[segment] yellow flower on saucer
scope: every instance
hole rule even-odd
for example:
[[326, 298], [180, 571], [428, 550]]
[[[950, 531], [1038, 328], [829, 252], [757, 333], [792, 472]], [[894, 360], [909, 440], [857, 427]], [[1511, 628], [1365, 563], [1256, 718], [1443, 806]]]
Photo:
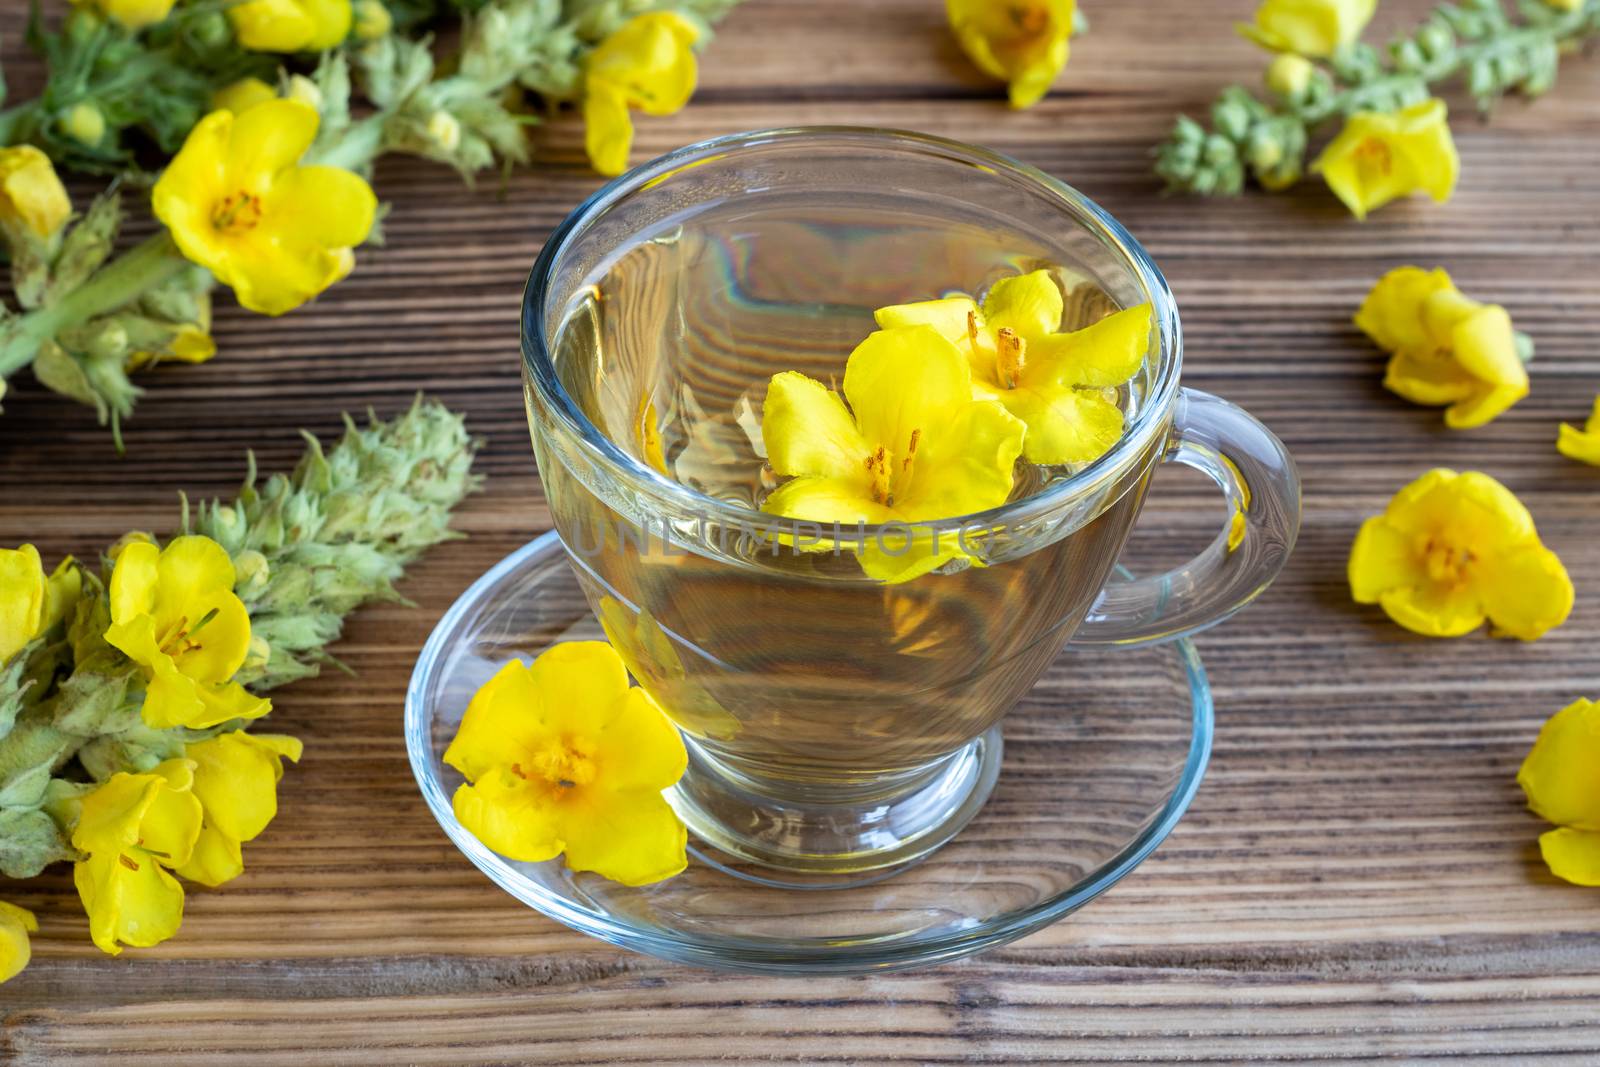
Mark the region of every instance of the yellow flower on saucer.
[[226, 8], [240, 46], [255, 51], [287, 53], [330, 49], [343, 41], [350, 31], [353, 18], [351, 0], [248, 0]]
[[1393, 113], [1358, 112], [1350, 116], [1340, 133], [1329, 143], [1312, 165], [1313, 173], [1321, 173], [1332, 191], [1358, 219], [1364, 219], [1367, 213], [1396, 199], [1423, 191], [1437, 202], [1447, 202], [1454, 190], [1459, 173], [1459, 159], [1447, 121], [1447, 108], [1443, 101], [1433, 97]]
[[651, 884], [682, 872], [686, 864], [686, 831], [661, 794], [682, 776], [688, 759], [681, 737], [645, 689], [630, 686], [622, 659], [605, 642], [579, 641], [556, 644], [528, 665], [512, 660], [476, 693], [443, 759], [467, 778], [452, 800], [456, 818], [486, 846], [516, 861], [540, 862], [564, 853], [567, 866], [629, 885]]
[[72, 835], [72, 844], [88, 856], [74, 865], [74, 881], [89, 917], [93, 942], [106, 953], [120, 954], [122, 944], [145, 948], [172, 937], [181, 925], [184, 891], [168, 869], [187, 865], [201, 828], [202, 804], [192, 793], [193, 764], [186, 760], [168, 760], [147, 774], [118, 773], [82, 799], [80, 815]]
[[43, 571], [39, 554], [32, 544], [24, 544], [15, 549], [0, 549], [0, 667], [35, 638], [55, 626], [78, 597], [83, 578], [71, 556], [66, 557], [47, 578]]
[[273, 316], [295, 308], [349, 273], [352, 262], [350, 249], [367, 239], [378, 205], [369, 184], [356, 174], [336, 167], [297, 165], [315, 137], [319, 120], [316, 110], [297, 100], [274, 100], [257, 104], [239, 113], [218, 109], [200, 120], [153, 189], [151, 204], [185, 256], [208, 269], [233, 289], [242, 306]]
[[1008, 83], [1010, 106], [1027, 109], [1043, 97], [1067, 62], [1076, 5], [1075, 0], [946, 0], [948, 20], [960, 45], [975, 64], [986, 73]]
[[1380, 604], [1389, 617], [1407, 629], [1427, 636], [1450, 637], [1466, 634], [1489, 620], [1494, 634], [1533, 640], [1565, 621], [1573, 606], [1574, 588], [1559, 558], [1540, 542], [1531, 514], [1509, 490], [1486, 474], [1434, 469], [1395, 494], [1384, 514], [1365, 520], [1352, 547], [1347, 570], [1353, 596], [1359, 604]]
[[90, 6], [127, 29], [137, 30], [165, 19], [175, 5], [176, 0], [91, 0]]
[[237, 113], [241, 113], [261, 103], [277, 99], [278, 94], [275, 88], [258, 78], [246, 76], [214, 92], [210, 99], [210, 111], [227, 110]]
[[1340, 47], [1357, 40], [1375, 13], [1378, 0], [1265, 0], [1258, 9], [1253, 23], [1236, 25], [1240, 33], [1260, 46], [1274, 51], [1314, 57], [1327, 57]]
[[[763, 407], [762, 430], [772, 470], [791, 479], [772, 491], [761, 506], [769, 514], [817, 523], [908, 525], [958, 517], [997, 506], [1009, 497], [1026, 427], [996, 401], [975, 399], [969, 360], [933, 327], [919, 324], [894, 327], [871, 333], [848, 357], [843, 380], [844, 401], [820, 382], [793, 371], [772, 377]], [[949, 560], [968, 557], [952, 535], [935, 546], [931, 533], [887, 546], [869, 537], [856, 553], [867, 574], [884, 581], [904, 581], [931, 571]]]
[[0, 985], [14, 977], [26, 967], [31, 958], [30, 934], [38, 931], [38, 923], [31, 911], [0, 900]]
[[692, 46], [699, 39], [699, 29], [690, 20], [671, 12], [650, 12], [633, 18], [602, 41], [586, 59], [583, 111], [587, 154], [596, 172], [613, 177], [626, 170], [634, 132], [628, 109], [635, 108], [652, 115], [668, 115], [682, 108], [691, 97], [697, 80], [697, 64]]
[[250, 643], [250, 617], [234, 591], [235, 569], [225, 549], [207, 537], [193, 535], [177, 537], [161, 550], [144, 541], [127, 544], [117, 556], [109, 586], [111, 624], [104, 639], [143, 667], [148, 683], [142, 710], [143, 722], [157, 730], [180, 726], [203, 729], [235, 718], [254, 719], [270, 711], [270, 701], [253, 695], [231, 680], [245, 659]]
[[1445, 271], [1406, 266], [1388, 272], [1373, 287], [1353, 321], [1382, 348], [1392, 353], [1384, 382], [1386, 388], [1417, 404], [1448, 405], [1444, 421], [1452, 428], [1473, 428], [1491, 421], [1529, 393], [1529, 380], [1508, 312], [1498, 305], [1484, 305], [1461, 294]]
[[304, 747], [299, 739], [286, 735], [254, 734], [237, 731], [186, 746], [184, 756], [194, 764], [193, 792], [204, 808], [204, 820], [189, 862], [178, 869], [180, 876], [210, 886], [219, 886], [243, 872], [241, 844], [254, 839], [265, 830], [277, 813], [277, 785], [283, 774], [282, 759], [298, 762]]
[[1600, 886], [1600, 703], [1580, 698], [1547, 721], [1517, 775], [1532, 811], [1561, 828], [1544, 833], [1540, 839], [1541, 853], [1552, 872], [1567, 881], [1586, 886]]
[[1123, 411], [1105, 395], [1105, 390], [1128, 381], [1142, 365], [1148, 349], [1152, 322], [1150, 305], [1144, 304], [1113, 314], [1082, 330], [1058, 334], [1063, 314], [1062, 292], [1047, 270], [1001, 279], [990, 288], [981, 308], [969, 297], [961, 296], [883, 308], [876, 311], [877, 324], [886, 328], [919, 324], [929, 326], [963, 350], [970, 363], [974, 398], [997, 400], [1028, 426], [1023, 450], [1028, 462], [1042, 464], [1083, 463], [1099, 457], [1120, 438], [1124, 425]]
[[13, 242], [26, 241], [48, 246], [57, 238], [72, 212], [71, 202], [49, 158], [32, 144], [0, 148], [0, 226]]
[[1597, 396], [1590, 414], [1582, 430], [1564, 423], [1560, 426], [1557, 447], [1563, 456], [1596, 466], [1600, 466], [1600, 396]]

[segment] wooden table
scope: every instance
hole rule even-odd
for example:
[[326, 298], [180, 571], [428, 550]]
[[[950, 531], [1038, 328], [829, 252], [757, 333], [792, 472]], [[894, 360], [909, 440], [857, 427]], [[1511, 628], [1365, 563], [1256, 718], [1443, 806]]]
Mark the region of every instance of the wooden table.
[[[1556, 422], [1581, 418], [1600, 381], [1600, 61], [1569, 60], [1556, 92], [1532, 107], [1512, 100], [1489, 126], [1459, 121], [1462, 186], [1448, 207], [1410, 201], [1357, 225], [1315, 181], [1286, 196], [1207, 201], [1158, 197], [1147, 154], [1180, 108], [1198, 113], [1226, 81], [1253, 78], [1261, 61], [1230, 29], [1251, 0], [1087, 1], [1093, 21], [1056, 93], [1032, 111], [1012, 113], [958, 55], [935, 0], [753, 0], [730, 17], [704, 61], [702, 90], [683, 114], [640, 122], [637, 159], [715, 134], [776, 124], [865, 123], [920, 129], [990, 145], [1062, 176], [1120, 216], [1163, 265], [1185, 314], [1188, 383], [1223, 394], [1265, 419], [1296, 452], [1305, 481], [1305, 528], [1290, 568], [1258, 605], [1199, 641], [1220, 708], [1215, 761], [1191, 813], [1149, 862], [1084, 912], [1023, 942], [921, 973], [848, 979], [764, 980], [699, 971], [612, 949], [531, 912], [488, 883], [444, 837], [416, 793], [401, 738], [401, 699], [411, 664], [436, 618], [476, 574], [548, 525], [522, 416], [515, 341], [519, 288], [546, 232], [599, 181], [581, 165], [581, 128], [571, 117], [538, 130], [543, 165], [467, 192], [446, 169], [407, 161], [381, 166], [376, 188], [393, 206], [385, 249], [362, 251], [357, 273], [315, 304], [277, 321], [223, 308], [215, 362], [152, 373], [120, 459], [89, 413], [19, 378], [0, 421], [0, 540], [90, 556], [128, 528], [173, 529], [178, 496], [231, 495], [251, 446], [268, 471], [293, 462], [299, 425], [328, 436], [344, 407], [396, 411], [419, 388], [468, 413], [490, 482], [459, 517], [470, 539], [435, 550], [404, 586], [420, 607], [364, 610], [337, 651], [359, 675], [332, 674], [276, 692], [273, 726], [305, 737], [306, 759], [285, 777], [280, 818], [246, 853], [247, 873], [222, 892], [192, 891], [180, 937], [112, 960], [94, 949], [65, 868], [0, 893], [40, 914], [32, 968], [0, 991], [0, 1063], [116, 1064], [422, 1064], [773, 1061], [1393, 1061], [1456, 1054], [1498, 1063], [1600, 1063], [1600, 892], [1560, 884], [1542, 868], [1514, 773], [1543, 719], [1578, 695], [1600, 696], [1600, 474], [1554, 452]], [[1521, 494], [1579, 586], [1572, 620], [1536, 644], [1415, 638], [1349, 598], [1343, 566], [1356, 526], [1404, 483], [1433, 465], [1487, 470]], [[1460, 434], [1380, 388], [1382, 358], [1349, 323], [1354, 306], [1382, 270], [1405, 262], [1447, 266], [1467, 292], [1503, 303], [1538, 343], [1533, 395], [1487, 429]], [[1176, 476], [1159, 484], [1133, 552], [1139, 561], [1172, 563], [1211, 535], [1218, 509], [1199, 483]], [[4, 24], [8, 74], [26, 73], [14, 10]], [[1407, 23], [1426, 6], [1394, 0], [1383, 25]]]

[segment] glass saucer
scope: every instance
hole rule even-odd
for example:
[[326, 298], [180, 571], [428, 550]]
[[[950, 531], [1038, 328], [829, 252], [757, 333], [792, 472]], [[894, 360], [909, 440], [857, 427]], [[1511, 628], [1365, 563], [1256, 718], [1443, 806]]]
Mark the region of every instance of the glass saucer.
[[688, 870], [655, 886], [628, 887], [566, 869], [559, 858], [538, 864], [508, 860], [483, 846], [454, 816], [450, 800], [462, 777], [440, 761], [474, 691], [510, 658], [531, 659], [556, 641], [602, 638], [556, 535], [548, 532], [502, 560], [476, 581], [442, 617], [418, 659], [407, 694], [404, 730], [411, 764], [427, 803], [451, 840], [500, 887], [543, 914], [601, 940], [665, 959], [745, 972], [802, 974], [880, 971], [949, 961], [1022, 937], [1075, 911], [1126, 875], [1168, 835], [1195, 795], [1210, 753], [1214, 712], [1203, 666], [1189, 641], [1129, 650], [1066, 650], [1003, 722], [1003, 760], [996, 788], [981, 811], [953, 840], [916, 864], [841, 882], [755, 868], [691, 838]]

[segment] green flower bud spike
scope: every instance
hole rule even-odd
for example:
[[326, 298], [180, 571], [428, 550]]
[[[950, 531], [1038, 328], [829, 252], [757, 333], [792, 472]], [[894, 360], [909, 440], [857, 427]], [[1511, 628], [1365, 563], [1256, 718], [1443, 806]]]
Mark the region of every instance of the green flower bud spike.
[[1414, 32], [1395, 38], [1383, 52], [1359, 42], [1340, 48], [1324, 64], [1296, 55], [1277, 55], [1264, 75], [1272, 100], [1262, 101], [1239, 85], [1225, 89], [1213, 106], [1211, 132], [1187, 117], [1180, 117], [1168, 139], [1156, 149], [1155, 171], [1171, 191], [1202, 195], [1234, 195], [1243, 189], [1247, 173], [1268, 190], [1286, 189], [1303, 174], [1308, 143], [1325, 125], [1359, 111], [1395, 111], [1427, 99], [1431, 88], [1460, 77], [1482, 112], [1488, 113], [1500, 98], [1514, 91], [1532, 98], [1553, 87], [1561, 57], [1578, 51], [1581, 44], [1600, 35], [1600, 0], [1584, 0], [1570, 11], [1540, 0], [1523, 0], [1518, 6], [1521, 21], [1513, 19], [1497, 0], [1465, 0], [1441, 4]]

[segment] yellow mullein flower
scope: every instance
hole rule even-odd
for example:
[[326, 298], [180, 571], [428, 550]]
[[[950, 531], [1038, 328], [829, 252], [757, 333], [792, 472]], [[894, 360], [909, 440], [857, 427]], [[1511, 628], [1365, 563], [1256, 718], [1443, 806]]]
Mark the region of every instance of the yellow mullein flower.
[[165, 19], [175, 5], [176, 0], [91, 0], [90, 5], [104, 15], [130, 30], [137, 30]]
[[1308, 91], [1316, 72], [1315, 65], [1301, 56], [1293, 53], [1284, 53], [1276, 56], [1269, 65], [1264, 76], [1265, 83], [1270, 90], [1278, 95], [1290, 100], [1298, 99]]
[[192, 794], [193, 764], [186, 760], [168, 760], [146, 774], [118, 773], [83, 798], [71, 843], [88, 857], [74, 864], [74, 881], [89, 917], [92, 940], [107, 954], [120, 954], [122, 944], [147, 948], [175, 935], [181, 923], [185, 893], [168, 869], [187, 865], [202, 824], [202, 803]]
[[1484, 473], [1434, 469], [1397, 493], [1383, 515], [1369, 518], [1360, 529], [1349, 558], [1348, 577], [1356, 602], [1381, 605], [1390, 618], [1405, 628], [1426, 636], [1449, 637], [1464, 635], [1490, 620], [1493, 634], [1532, 640], [1565, 621], [1573, 605], [1574, 588], [1559, 558], [1541, 543], [1530, 513], [1506, 487]]
[[1028, 108], [1043, 97], [1067, 62], [1076, 5], [1075, 0], [946, 0], [948, 21], [965, 54], [984, 72], [1008, 83], [1009, 103], [1014, 108]]
[[334, 167], [297, 165], [317, 134], [317, 110], [296, 100], [263, 101], [238, 114], [225, 110], [214, 111], [198, 123], [152, 190], [154, 213], [167, 225], [182, 253], [232, 287], [242, 306], [273, 316], [297, 307], [347, 274], [354, 260], [349, 249], [367, 239], [378, 205], [369, 184], [353, 172]]
[[1448, 405], [1444, 421], [1452, 428], [1473, 428], [1491, 421], [1529, 393], [1529, 380], [1509, 314], [1499, 305], [1484, 305], [1461, 294], [1443, 269], [1428, 271], [1410, 265], [1387, 272], [1368, 294], [1354, 318], [1355, 324], [1391, 355], [1383, 385], [1409, 401], [1427, 405]]
[[1378, 0], [1264, 0], [1256, 12], [1254, 23], [1236, 25], [1241, 34], [1261, 46], [1274, 51], [1325, 58], [1341, 47], [1357, 40], [1375, 13]]
[[1597, 396], [1590, 414], [1582, 430], [1564, 423], [1560, 426], [1557, 447], [1562, 454], [1572, 459], [1600, 467], [1600, 396]]
[[141, 715], [146, 724], [159, 730], [179, 726], [202, 729], [236, 718], [253, 719], [270, 711], [270, 701], [253, 695], [232, 679], [247, 655], [250, 642], [250, 619], [242, 602], [234, 592], [235, 569], [225, 549], [207, 537], [192, 535], [175, 538], [162, 550], [147, 542], [128, 543], [116, 557], [109, 588], [111, 624], [104, 638], [144, 668], [148, 683]]
[[1437, 202], [1445, 202], [1452, 196], [1459, 173], [1459, 159], [1447, 121], [1447, 109], [1444, 101], [1432, 97], [1393, 113], [1358, 112], [1349, 116], [1343, 128], [1312, 164], [1312, 173], [1321, 173], [1332, 191], [1358, 219], [1364, 219], [1367, 213], [1396, 199], [1421, 191]]
[[1561, 828], [1544, 833], [1540, 839], [1541, 854], [1554, 875], [1583, 886], [1600, 886], [1600, 703], [1580, 698], [1547, 721], [1517, 775], [1533, 812]]
[[32, 144], [0, 148], [0, 226], [11, 240], [50, 244], [56, 239], [72, 212], [70, 200], [48, 157]]
[[287, 735], [254, 734], [236, 731], [185, 747], [185, 758], [195, 763], [193, 792], [204, 808], [204, 821], [189, 862], [177, 868], [181, 876], [209, 886], [218, 886], [238, 876], [243, 870], [241, 843], [255, 839], [277, 814], [277, 783], [282, 778], [284, 757], [297, 763], [303, 751], [302, 741]]
[[469, 780], [454, 793], [454, 813], [485, 845], [516, 861], [540, 862], [564, 853], [570, 870], [589, 871], [630, 886], [652, 883], [680, 873], [686, 865], [686, 831], [661, 794], [683, 775], [688, 757], [680, 736], [645, 689], [629, 686], [625, 666], [616, 651], [604, 642], [582, 641], [556, 644], [528, 665], [510, 661], [476, 693], [443, 759]]
[[1576, 11], [1582, 6], [1585, 0], [1546, 0], [1546, 3], [1550, 6], [1560, 10], [1569, 12]]
[[630, 106], [652, 115], [672, 114], [688, 102], [697, 81], [697, 65], [692, 45], [699, 39], [699, 31], [694, 23], [672, 12], [654, 12], [636, 16], [603, 40], [586, 61], [583, 110], [587, 154], [596, 172], [613, 177], [626, 170], [633, 137]]
[[26, 967], [31, 958], [30, 934], [38, 931], [38, 923], [31, 911], [0, 900], [0, 985], [14, 977]]
[[287, 53], [330, 49], [343, 41], [350, 31], [353, 18], [351, 0], [249, 0], [226, 8], [240, 46], [255, 51]]
[[[969, 360], [932, 326], [916, 324], [880, 330], [868, 336], [848, 357], [843, 380], [844, 401], [823, 384], [795, 371], [772, 377], [763, 406], [762, 432], [772, 470], [791, 479], [773, 490], [761, 505], [768, 514], [819, 523], [908, 525], [957, 517], [997, 506], [1009, 497], [1026, 427], [997, 401], [975, 398]], [[886, 581], [907, 581], [952, 560], [969, 557], [953, 536], [934, 544], [931, 533], [891, 547], [871, 539], [853, 549], [868, 575]]]
[[210, 100], [210, 110], [228, 110], [236, 113], [241, 113], [259, 104], [279, 98], [276, 89], [260, 79], [247, 76], [229, 84], [213, 93]]
[[1150, 304], [1143, 304], [1114, 314], [1082, 330], [1058, 334], [1064, 309], [1061, 291], [1049, 271], [1041, 270], [996, 281], [980, 307], [969, 297], [961, 296], [879, 309], [874, 317], [882, 328], [926, 324], [965, 351], [970, 362], [974, 398], [997, 400], [1028, 426], [1023, 453], [1030, 463], [1055, 464], [1091, 462], [1112, 446], [1123, 433], [1124, 412], [1104, 394], [1106, 389], [1125, 383], [1138, 371], [1147, 353], [1152, 322]]
[[78, 597], [81, 587], [82, 576], [71, 556], [65, 557], [48, 578], [44, 573], [37, 549], [32, 544], [24, 544], [16, 549], [0, 549], [0, 667], [35, 638], [55, 626]]

